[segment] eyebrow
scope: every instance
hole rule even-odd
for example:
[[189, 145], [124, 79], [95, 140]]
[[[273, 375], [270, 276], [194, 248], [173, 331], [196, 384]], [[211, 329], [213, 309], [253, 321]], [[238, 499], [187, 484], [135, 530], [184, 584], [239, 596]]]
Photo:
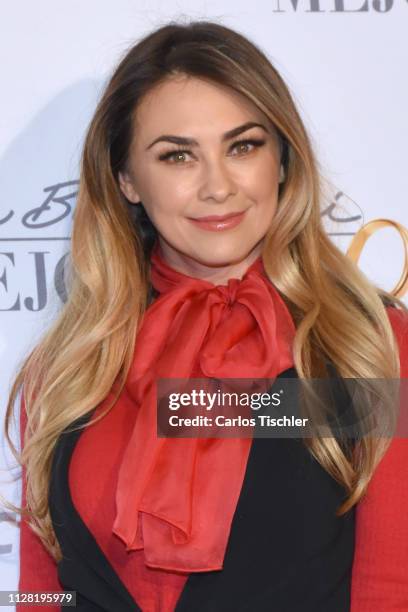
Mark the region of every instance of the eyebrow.
[[[161, 141], [168, 142], [175, 144], [193, 146], [199, 146], [198, 141], [192, 138], [188, 137], [184, 137], [172, 135], [162, 135], [157, 138], [147, 146], [146, 150], [150, 149], [153, 145]], [[263, 124], [254, 122], [247, 122], [228, 131], [223, 134], [222, 139], [222, 143], [232, 138], [253, 127], [259, 127], [268, 133], [267, 128]]]

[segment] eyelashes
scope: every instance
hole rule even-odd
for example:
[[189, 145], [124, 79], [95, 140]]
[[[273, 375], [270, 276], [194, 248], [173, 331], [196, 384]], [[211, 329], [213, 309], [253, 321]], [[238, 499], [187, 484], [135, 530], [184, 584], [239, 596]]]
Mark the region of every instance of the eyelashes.
[[[191, 151], [183, 148], [181, 146], [179, 147], [164, 153], [158, 156], [158, 160], [163, 161], [168, 161], [175, 164], [182, 164], [186, 162], [182, 161], [176, 161], [176, 156], [179, 155], [187, 154], [191, 155]], [[234, 142], [230, 147], [229, 151], [233, 150], [238, 147], [244, 145], [248, 145], [257, 148], [261, 147], [267, 142], [263, 139], [244, 139]], [[239, 157], [247, 155], [255, 149], [251, 149], [249, 152], [237, 153]]]

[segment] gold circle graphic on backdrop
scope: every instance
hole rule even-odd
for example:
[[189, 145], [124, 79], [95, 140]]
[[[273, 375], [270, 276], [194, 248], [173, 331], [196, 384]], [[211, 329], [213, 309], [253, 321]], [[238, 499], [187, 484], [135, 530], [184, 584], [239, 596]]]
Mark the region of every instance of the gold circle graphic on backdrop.
[[402, 225], [395, 221], [387, 219], [377, 219], [369, 222], [362, 227], [354, 236], [350, 244], [346, 254], [357, 264], [361, 253], [368, 239], [377, 231], [385, 227], [391, 227], [397, 230], [402, 240], [404, 247], [404, 259], [403, 270], [400, 278], [396, 285], [390, 293], [400, 298], [405, 295], [408, 289], [408, 230]]

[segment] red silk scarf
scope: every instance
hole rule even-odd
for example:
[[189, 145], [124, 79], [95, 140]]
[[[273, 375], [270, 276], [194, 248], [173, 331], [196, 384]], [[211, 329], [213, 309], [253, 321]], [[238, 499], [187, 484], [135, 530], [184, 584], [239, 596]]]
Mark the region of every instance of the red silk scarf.
[[243, 482], [252, 438], [157, 438], [157, 399], [155, 382], [157, 378], [274, 378], [283, 371], [293, 366], [292, 347], [295, 329], [289, 310], [266, 274], [260, 256], [247, 270], [242, 279], [230, 278], [227, 285], [218, 285], [177, 271], [167, 264], [157, 241], [151, 257], [151, 283], [160, 295], [146, 311], [136, 339], [133, 362], [126, 383], [126, 388], [139, 411], [119, 471], [116, 495], [116, 512], [113, 531], [124, 543], [127, 551], [144, 549], [146, 566], [172, 571], [195, 572], [222, 569], [224, 557], [234, 513]]

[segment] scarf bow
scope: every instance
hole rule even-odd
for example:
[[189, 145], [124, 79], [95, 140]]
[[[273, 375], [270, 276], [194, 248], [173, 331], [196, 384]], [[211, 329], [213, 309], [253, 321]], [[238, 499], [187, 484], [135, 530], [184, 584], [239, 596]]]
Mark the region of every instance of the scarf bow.
[[151, 283], [160, 295], [146, 311], [136, 339], [133, 361], [125, 386], [138, 411], [134, 427], [120, 465], [116, 495], [116, 515], [112, 531], [124, 542], [127, 551], [144, 549], [145, 562], [149, 567], [184, 572], [221, 570], [234, 513], [241, 489], [252, 440], [247, 438], [157, 438], [157, 399], [155, 382], [159, 378], [211, 378], [270, 379], [293, 366], [292, 347], [295, 329], [289, 310], [266, 274], [260, 256], [247, 270], [242, 279], [230, 278], [227, 285], [219, 285], [176, 271], [164, 260], [157, 242], [151, 256]]

